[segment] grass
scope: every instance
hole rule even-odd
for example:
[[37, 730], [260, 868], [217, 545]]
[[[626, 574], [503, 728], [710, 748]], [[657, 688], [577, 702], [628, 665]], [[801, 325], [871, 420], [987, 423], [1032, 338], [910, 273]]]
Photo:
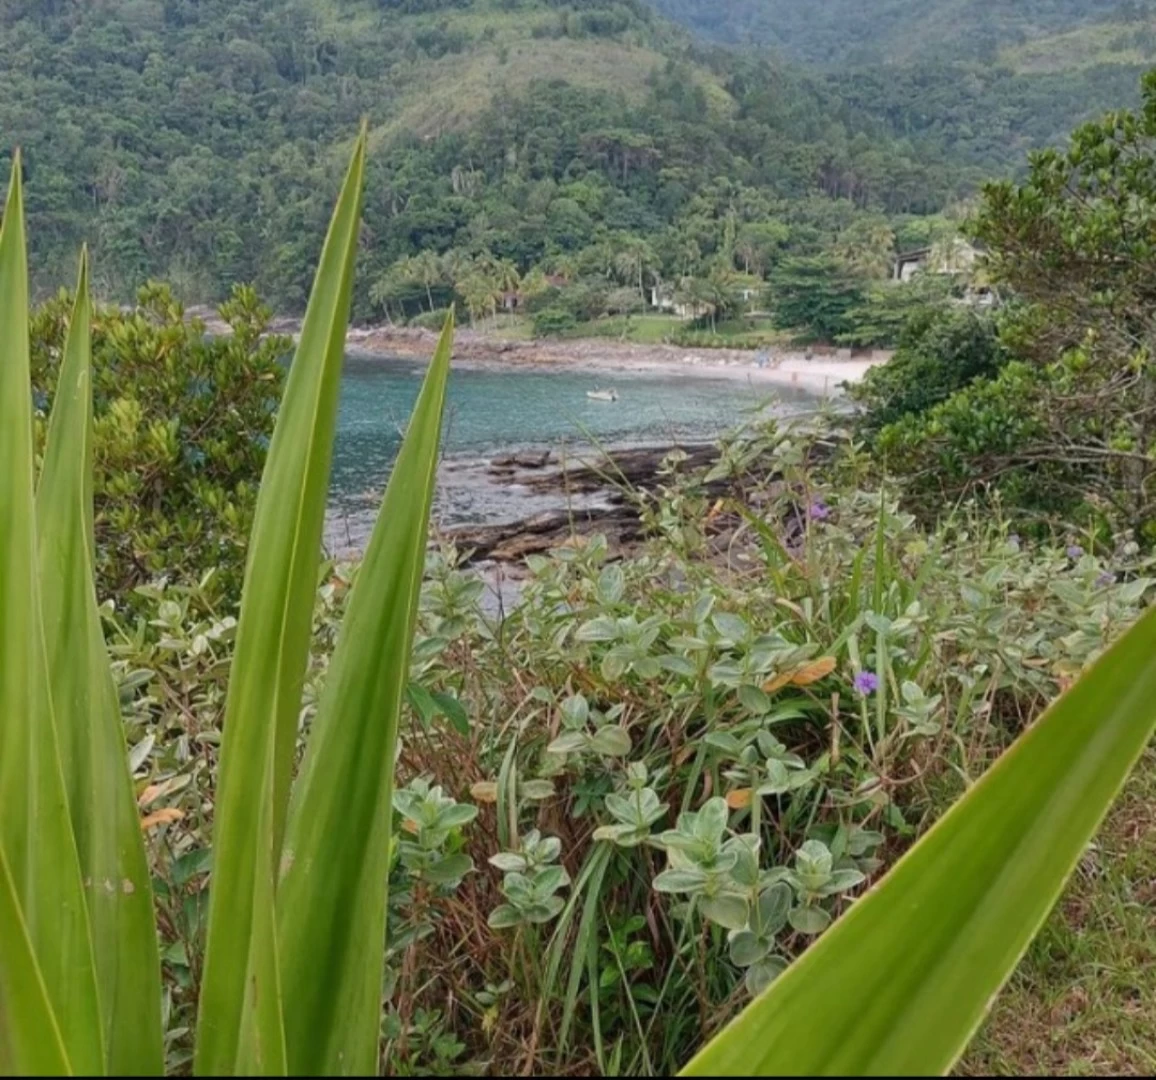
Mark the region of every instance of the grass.
[[[655, 345], [670, 342], [681, 332], [694, 334], [693, 348], [757, 348], [787, 345], [791, 336], [774, 327], [770, 319], [762, 318], [739, 319], [720, 323], [714, 332], [709, 329], [693, 331], [688, 321], [669, 314], [650, 313], [630, 316], [607, 316], [588, 323], [582, 323], [562, 336], [567, 340], [611, 339], [642, 345]], [[486, 319], [478, 328], [499, 337], [511, 340], [527, 340], [533, 337], [531, 321], [523, 315], [503, 315], [494, 320]]]
[[1000, 61], [1025, 74], [1053, 73], [1080, 69], [1104, 64], [1139, 65], [1151, 62], [1156, 54], [1151, 47], [1142, 47], [1135, 39], [1136, 31], [1156, 29], [1156, 20], [1142, 24], [1105, 24], [1083, 27], [1034, 39], [1021, 45], [1001, 50]]
[[963, 1075], [1055, 1075], [1068, 1076], [1151, 1075], [1156, 1069], [1156, 860], [1156, 751], [1151, 751], [1131, 779], [1119, 804], [1085, 859], [1056, 912], [1032, 946], [1011, 984], [1007, 987], [960, 1070]]
[[[673, 315], [651, 313], [631, 316], [608, 316], [579, 326], [562, 336], [568, 340], [610, 339], [637, 344], [652, 345], [668, 342], [680, 331], [690, 331], [690, 323]], [[702, 340], [693, 347], [716, 347], [753, 348], [786, 343], [790, 337], [773, 327], [769, 319], [743, 319], [720, 323], [715, 333], [709, 330], [697, 332]], [[479, 322], [478, 329], [507, 340], [529, 340], [534, 336], [530, 319], [521, 315], [500, 315]]]
[[[425, 58], [398, 67], [393, 81], [402, 91], [391, 109], [389, 121], [375, 130], [371, 144], [410, 131], [427, 136], [465, 128], [501, 94], [517, 94], [537, 80], [559, 80], [578, 87], [621, 94], [631, 101], [641, 101], [649, 91], [649, 75], [669, 62], [662, 50], [668, 36], [663, 30], [645, 31], [631, 30], [615, 38], [534, 36], [535, 29], [557, 27], [558, 10], [549, 8], [507, 11], [492, 3], [464, 9], [450, 8], [427, 14], [390, 16], [396, 24], [413, 30], [434, 28], [464, 34], [469, 40], [463, 51], [432, 60]], [[701, 67], [694, 67], [692, 77], [706, 93], [709, 109], [719, 117], [731, 115], [737, 106], [719, 78]], [[381, 16], [371, 5], [352, 9], [353, 27], [379, 24]], [[351, 32], [338, 21], [335, 26], [342, 34]]]
[[504, 340], [519, 341], [527, 341], [533, 338], [531, 323], [527, 317], [517, 314], [501, 313], [491, 318], [487, 317], [478, 321], [475, 328], [479, 331]]
[[[619, 92], [632, 101], [641, 101], [648, 91], [650, 73], [666, 65], [666, 57], [654, 50], [604, 39], [515, 39], [505, 43], [500, 37], [494, 42], [476, 42], [466, 51], [416, 65], [404, 83], [407, 88], [390, 121], [377, 133], [385, 137], [404, 132], [431, 135], [462, 128], [491, 105], [496, 94], [517, 94], [538, 80], [559, 80], [581, 88]], [[711, 101], [723, 106], [734, 105], [719, 85], [707, 86]]]
[[593, 338], [614, 338], [638, 344], [659, 344], [664, 342], [684, 324], [683, 320], [668, 315], [656, 314], [613, 316], [582, 324], [566, 336], [574, 339]]

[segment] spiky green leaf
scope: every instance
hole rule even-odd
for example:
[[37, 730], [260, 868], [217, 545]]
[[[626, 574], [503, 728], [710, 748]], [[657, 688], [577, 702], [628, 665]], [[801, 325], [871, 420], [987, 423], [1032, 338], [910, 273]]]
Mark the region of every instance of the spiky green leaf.
[[197, 1073], [218, 1075], [239, 1072], [282, 1073], [286, 1067], [274, 915], [276, 869], [280, 855], [308, 652], [361, 210], [366, 134], [362, 130], [330, 225], [264, 471], [250, 543], [241, 614], [227, 702], [214, 831], [214, 868], [195, 1064]]
[[27, 268], [19, 158], [16, 154], [0, 235], [0, 603], [0, 844], [37, 968], [73, 1070], [93, 1074], [103, 1073], [104, 1061], [90, 928], [60, 762], [51, 700], [47, 693], [47, 665], [38, 586], [30, 390]]
[[33, 951], [4, 853], [0, 849], [0, 939], [4, 944], [0, 952], [0, 1075], [66, 1075], [72, 1071]]
[[420, 590], [453, 335], [452, 315], [447, 321], [390, 480], [381, 511], [352, 593], [311, 736], [286, 839], [278, 910], [283, 956], [284, 1001], [290, 1072], [312, 1075], [366, 1075], [377, 1071], [393, 775], [399, 712], [408, 682], [409, 654]]
[[99, 616], [93, 576], [92, 467], [92, 389], [87, 254], [82, 257], [74, 307], [57, 386], [37, 496], [37, 514], [42, 611], [49, 672], [49, 694], [57, 726], [61, 760], [92, 929], [108, 1071], [114, 1075], [156, 1075], [163, 1071], [160, 968], [149, 874], [129, 770], [124, 732]]

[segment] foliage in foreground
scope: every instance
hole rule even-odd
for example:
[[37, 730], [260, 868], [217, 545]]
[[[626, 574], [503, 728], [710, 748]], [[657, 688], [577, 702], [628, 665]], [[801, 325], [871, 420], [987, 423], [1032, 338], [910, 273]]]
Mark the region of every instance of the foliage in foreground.
[[[397, 728], [421, 576], [452, 333], [448, 323], [418, 404], [345, 618], [300, 776], [291, 791], [302, 677], [306, 663], [360, 213], [365, 146], [363, 131], [336, 209], [273, 440], [254, 523], [233, 667], [213, 829], [214, 879], [201, 977], [196, 1054], [197, 1070], [208, 1074], [374, 1071], [377, 1066], [382, 956], [362, 944], [384, 940], [391, 785]], [[0, 490], [0, 716], [0, 937], [0, 1066], [6, 1074], [158, 1073], [163, 1069], [161, 1004], [151, 893], [93, 585], [91, 312], [83, 261], [41, 474], [34, 501], [27, 282], [20, 167], [16, 161], [0, 233], [0, 412], [6, 479]], [[339, 859], [323, 853], [337, 821], [353, 829]]]
[[[376, 1072], [384, 1029], [391, 1060], [409, 1065], [410, 1040], [427, 1039], [440, 1066], [465, 1048], [418, 999], [433, 992], [424, 945], [460, 921], [446, 965], [492, 1035], [507, 997], [520, 1004], [503, 1028], [530, 1067], [540, 1053], [564, 1055], [589, 1015], [595, 1063], [604, 1072], [663, 1070], [710, 1039], [688, 1072], [926, 1072], [950, 1067], [1038, 927], [1153, 729], [1155, 612], [1141, 619], [953, 808], [866, 898], [851, 902], [913, 828], [921, 786], [943, 781], [943, 760], [965, 777], [1001, 740], [991, 730], [1034, 710], [1054, 679], [1073, 677], [1136, 612], [1152, 584], [1128, 543], [1111, 569], [1077, 548], [1025, 558], [1019, 542], [965, 519], [924, 537], [883, 492], [821, 490], [808, 467], [820, 443], [761, 427], [727, 444], [710, 473], [685, 479], [670, 459], [668, 490], [642, 507], [645, 526], [664, 542], [624, 565], [607, 561], [605, 543], [577, 544], [530, 566], [536, 576], [514, 618], [494, 625], [476, 613], [477, 582], [443, 571], [408, 678], [452, 329], [447, 325], [317, 689], [304, 693], [331, 448], [360, 217], [363, 133], [332, 223], [259, 495], [223, 713], [217, 773], [196, 798], [213, 806], [209, 900], [179, 895], [204, 866], [203, 848], [184, 851], [158, 887], [166, 930], [195, 912], [197, 939], [166, 944], [168, 1010], [196, 1007], [194, 1067], [199, 1074]], [[38, 492], [34, 485], [23, 217], [17, 168], [0, 236], [0, 418], [10, 477], [0, 499], [1, 654], [0, 743], [0, 1067], [17, 1072], [158, 1071], [162, 1062], [148, 883], [92, 584], [90, 311], [83, 262]], [[400, 757], [409, 783], [392, 791], [403, 697], [417, 724]], [[467, 829], [490, 828], [487, 884], [476, 880]], [[234, 626], [221, 621], [193, 640], [194, 657], [231, 643]], [[382, 943], [392, 949], [388, 985], [398, 1004], [381, 1025]], [[458, 776], [440, 784], [439, 770], [474, 770], [468, 806]], [[180, 789], [171, 776], [141, 792], [141, 801]], [[146, 765], [156, 737], [133, 749], [134, 767]], [[749, 994], [756, 996], [727, 1030], [715, 1031]], [[473, 727], [466, 703], [495, 723]], [[181, 823], [170, 806], [152, 824]], [[405, 883], [388, 904], [388, 876]], [[804, 941], [823, 938], [791, 967]]]
[[917, 418], [979, 379], [995, 376], [1007, 360], [1006, 350], [1000, 343], [994, 318], [967, 308], [957, 309], [942, 305], [937, 309], [929, 307], [911, 317], [899, 335], [897, 351], [891, 360], [868, 371], [862, 381], [849, 387], [848, 395], [862, 409], [857, 418], [857, 430], [870, 440], [881, 431], [909, 417]]
[[[1123, 541], [1109, 559], [1023, 544], [996, 521], [966, 517], [928, 536], [885, 495], [830, 473], [821, 437], [757, 426], [730, 443], [713, 477], [684, 473], [673, 458], [666, 490], [646, 505], [653, 542], [622, 560], [597, 538], [533, 560], [520, 602], [498, 623], [482, 607], [483, 583], [448, 557], [436, 560], [425, 587], [400, 755], [390, 899], [385, 1056], [390, 1071], [672, 1072], [827, 927], [1081, 670], [1135, 619], [1152, 591], [1152, 565]], [[156, 828], [154, 852], [170, 912], [165, 969], [178, 1059], [188, 1039], [203, 947], [204, 791], [210, 790], [232, 626], [206, 613], [197, 591], [171, 588], [145, 597], [164, 617], [159, 641], [145, 624], [116, 627], [113, 649], [123, 678], [149, 678], [126, 717], [131, 742], [142, 748], [140, 777], [162, 792], [148, 808], [186, 815]], [[333, 567], [321, 588], [306, 692], [306, 724], [320, 692], [354, 567]], [[187, 702], [189, 717], [175, 719], [171, 698]], [[744, 852], [751, 835], [762, 837], [752, 861]], [[173, 733], [199, 731], [193, 744]], [[723, 481], [732, 497], [717, 505]]]

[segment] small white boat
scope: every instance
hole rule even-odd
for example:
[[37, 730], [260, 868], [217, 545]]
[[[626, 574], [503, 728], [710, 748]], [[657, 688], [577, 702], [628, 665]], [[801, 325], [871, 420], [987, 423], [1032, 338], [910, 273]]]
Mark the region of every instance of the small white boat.
[[592, 400], [611, 402], [616, 402], [619, 400], [617, 391], [613, 389], [607, 390], [597, 390], [587, 392], [587, 397]]

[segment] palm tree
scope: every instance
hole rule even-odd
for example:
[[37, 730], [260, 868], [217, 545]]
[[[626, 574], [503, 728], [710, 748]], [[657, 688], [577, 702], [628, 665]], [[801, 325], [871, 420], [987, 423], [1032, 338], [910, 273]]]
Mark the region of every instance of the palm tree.
[[494, 283], [501, 292], [514, 292], [521, 286], [521, 276], [515, 264], [506, 258], [494, 262], [492, 269]]
[[712, 329], [717, 331], [717, 318], [721, 315], [725, 316], [739, 308], [740, 298], [736, 276], [732, 268], [720, 257], [719, 261], [713, 266], [706, 280], [706, 291], [710, 298]]
[[434, 302], [432, 296], [432, 285], [442, 283], [444, 272], [442, 261], [437, 254], [429, 250], [425, 250], [408, 261], [409, 270], [415, 280], [424, 286], [431, 313], [434, 309]]
[[390, 302], [396, 294], [401, 283], [400, 264], [395, 263], [375, 279], [370, 286], [369, 295], [370, 302], [376, 306], [381, 308], [385, 315], [387, 322], [392, 322], [391, 314], [389, 306]]
[[541, 265], [547, 274], [556, 275], [568, 281], [576, 277], [578, 272], [576, 262], [573, 256], [563, 253], [556, 253], [548, 256]]
[[541, 266], [534, 266], [522, 277], [521, 289], [524, 296], [537, 296], [551, 288], [546, 273]]
[[885, 220], [860, 219], [839, 234], [836, 244], [836, 253], [848, 268], [857, 274], [870, 279], [884, 279], [890, 276], [894, 262], [895, 235]]
[[645, 276], [652, 272], [658, 261], [654, 250], [649, 243], [641, 238], [626, 233], [616, 243], [619, 249], [614, 257], [613, 263], [615, 273], [624, 284], [637, 284], [640, 297], [645, 301]]
[[456, 288], [466, 279], [473, 268], [474, 259], [466, 251], [460, 248], [451, 248], [442, 258], [443, 271], [447, 280]]
[[494, 278], [476, 269], [458, 287], [462, 295], [470, 314], [472, 327], [476, 324], [477, 319], [488, 311], [495, 312], [500, 292]]

